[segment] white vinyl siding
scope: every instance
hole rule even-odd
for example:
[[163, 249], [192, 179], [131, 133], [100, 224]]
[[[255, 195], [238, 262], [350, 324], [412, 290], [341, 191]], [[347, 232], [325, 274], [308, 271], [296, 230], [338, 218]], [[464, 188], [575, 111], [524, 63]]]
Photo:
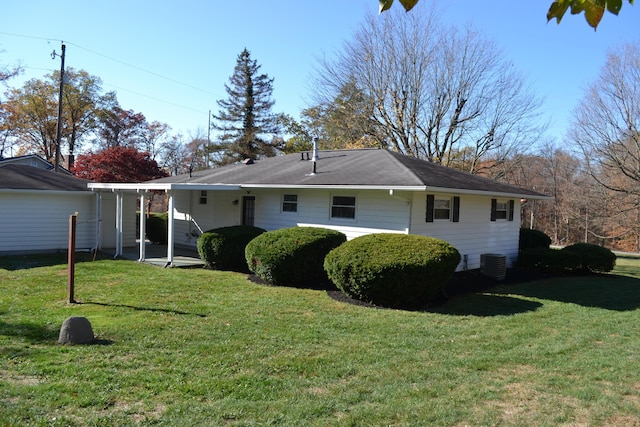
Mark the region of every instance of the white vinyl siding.
[[[508, 266], [512, 266], [517, 257], [519, 233], [519, 200], [515, 204], [513, 221], [490, 221], [491, 205], [491, 197], [464, 195], [460, 195], [460, 217], [459, 222], [440, 221], [425, 222], [426, 193], [415, 193], [412, 206], [412, 221], [410, 233], [434, 237], [444, 240], [453, 245], [460, 253], [461, 257], [468, 255], [467, 269], [480, 268], [480, 255], [484, 253], [498, 253], [507, 255]], [[436, 197], [450, 197], [446, 193]], [[461, 261], [458, 269], [463, 269], [463, 261]]]
[[44, 191], [22, 192], [0, 192], [0, 254], [15, 254], [35, 252], [49, 252], [66, 251], [68, 247], [69, 225], [69, 217], [78, 211], [76, 231], [76, 246], [77, 250], [90, 249], [96, 246], [96, 220], [95, 213], [96, 199], [94, 194], [71, 192], [68, 196], [57, 191], [53, 194]]
[[[259, 190], [254, 192], [256, 196], [256, 226], [269, 230], [298, 226], [310, 226], [334, 229], [345, 233], [348, 239], [366, 234], [380, 232], [407, 233], [409, 225], [409, 201], [390, 196], [388, 191], [367, 191], [338, 193], [334, 191], [322, 190], [298, 190], [298, 210], [296, 215], [282, 214], [281, 207], [282, 194], [289, 193], [285, 190]], [[355, 219], [341, 218], [331, 218], [331, 212], [332, 196], [343, 196], [356, 197], [357, 212]]]

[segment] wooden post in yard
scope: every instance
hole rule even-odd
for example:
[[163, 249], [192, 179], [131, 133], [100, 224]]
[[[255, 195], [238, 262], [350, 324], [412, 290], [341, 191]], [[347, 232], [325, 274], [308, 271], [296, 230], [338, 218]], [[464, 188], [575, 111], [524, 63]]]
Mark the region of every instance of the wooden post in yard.
[[74, 295], [75, 267], [75, 256], [76, 234], [76, 228], [78, 212], [74, 213], [76, 214], [70, 216], [69, 221], [69, 232], [68, 255], [68, 303], [75, 303]]

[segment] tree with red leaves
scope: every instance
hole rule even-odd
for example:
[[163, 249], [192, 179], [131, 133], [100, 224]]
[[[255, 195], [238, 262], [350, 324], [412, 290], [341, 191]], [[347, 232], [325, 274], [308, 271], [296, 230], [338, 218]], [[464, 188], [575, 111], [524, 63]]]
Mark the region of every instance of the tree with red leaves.
[[149, 152], [141, 152], [131, 147], [115, 146], [93, 153], [89, 153], [78, 157], [71, 171], [75, 176], [97, 182], [117, 182], [121, 183], [132, 182], [140, 182], [168, 176], [168, 173], [160, 169], [156, 161], [151, 158]]

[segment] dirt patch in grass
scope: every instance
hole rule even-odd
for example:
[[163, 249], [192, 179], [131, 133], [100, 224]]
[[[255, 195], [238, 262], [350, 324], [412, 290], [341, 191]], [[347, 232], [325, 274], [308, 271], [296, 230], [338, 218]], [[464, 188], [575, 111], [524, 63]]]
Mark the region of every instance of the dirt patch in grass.
[[4, 370], [0, 370], [0, 380], [5, 381], [11, 384], [18, 385], [28, 386], [32, 385], [36, 385], [42, 382], [42, 379], [34, 376], [21, 375]]

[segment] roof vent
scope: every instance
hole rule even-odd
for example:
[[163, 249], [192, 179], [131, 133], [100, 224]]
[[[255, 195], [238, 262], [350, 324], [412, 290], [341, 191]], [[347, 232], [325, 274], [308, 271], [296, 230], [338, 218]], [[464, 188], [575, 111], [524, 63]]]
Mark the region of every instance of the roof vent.
[[248, 165], [254, 164], [254, 163], [253, 159], [249, 158], [242, 160], [242, 162], [243, 164]]

